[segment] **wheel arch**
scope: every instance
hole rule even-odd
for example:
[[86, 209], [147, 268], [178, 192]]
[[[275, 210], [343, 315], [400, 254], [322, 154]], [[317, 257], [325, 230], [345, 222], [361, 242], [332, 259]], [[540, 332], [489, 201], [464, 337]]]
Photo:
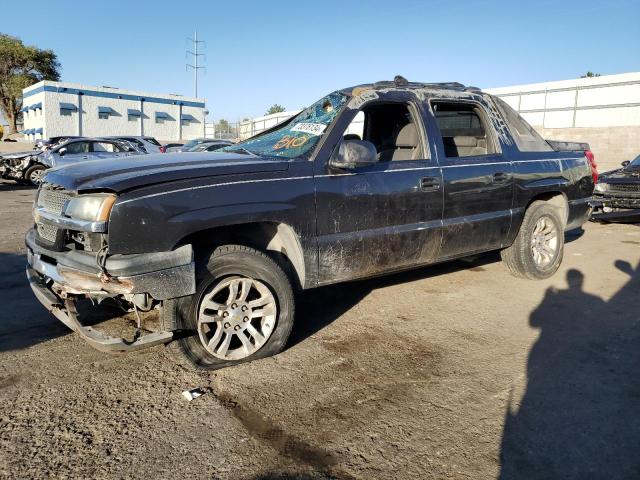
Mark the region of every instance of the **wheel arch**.
[[274, 259], [279, 262], [287, 274], [291, 275], [294, 282], [298, 288], [304, 288], [307, 276], [303, 247], [299, 236], [291, 226], [285, 223], [273, 221], [262, 221], [220, 226], [194, 232], [189, 234], [181, 239], [176, 246], [192, 243], [197, 260], [198, 255], [206, 255], [218, 246], [229, 244], [240, 244], [273, 254]]
[[525, 210], [529, 208], [532, 203], [536, 201], [543, 201], [547, 202], [553, 206], [558, 210], [561, 219], [563, 223], [563, 227], [566, 227], [568, 222], [569, 210], [569, 206], [568, 199], [565, 193], [561, 191], [550, 191], [548, 192], [538, 193], [531, 198], [526, 206]]

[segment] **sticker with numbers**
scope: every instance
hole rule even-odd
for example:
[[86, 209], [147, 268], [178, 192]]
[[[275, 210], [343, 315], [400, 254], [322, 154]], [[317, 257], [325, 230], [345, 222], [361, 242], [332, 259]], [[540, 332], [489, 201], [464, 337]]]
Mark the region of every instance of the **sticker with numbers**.
[[294, 132], [299, 132], [306, 133], [317, 136], [322, 134], [326, 128], [326, 125], [318, 123], [298, 123], [290, 130]]

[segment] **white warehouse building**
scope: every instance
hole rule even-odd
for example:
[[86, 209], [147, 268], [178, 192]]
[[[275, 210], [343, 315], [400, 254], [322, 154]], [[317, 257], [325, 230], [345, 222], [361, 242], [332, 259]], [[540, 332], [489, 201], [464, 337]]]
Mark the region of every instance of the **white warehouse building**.
[[23, 90], [23, 131], [26, 140], [33, 141], [38, 139], [69, 135], [94, 137], [123, 135], [132, 136], [150, 136], [163, 140], [185, 140], [205, 136], [205, 103], [203, 99], [170, 94], [158, 94], [126, 90], [109, 87], [97, 87], [63, 82], [41, 81]]

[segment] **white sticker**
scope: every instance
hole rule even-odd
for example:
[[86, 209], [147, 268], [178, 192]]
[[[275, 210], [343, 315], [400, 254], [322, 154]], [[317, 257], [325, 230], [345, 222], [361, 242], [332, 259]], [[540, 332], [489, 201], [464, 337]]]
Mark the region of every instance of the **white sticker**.
[[297, 123], [290, 131], [307, 133], [313, 135], [321, 135], [324, 131], [326, 129], [326, 125], [318, 123]]

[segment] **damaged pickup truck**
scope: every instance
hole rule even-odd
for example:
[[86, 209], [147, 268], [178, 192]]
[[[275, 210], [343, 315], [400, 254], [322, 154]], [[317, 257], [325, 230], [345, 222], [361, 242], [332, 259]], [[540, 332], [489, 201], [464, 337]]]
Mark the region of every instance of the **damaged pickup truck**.
[[[368, 84], [333, 92], [284, 123], [243, 142], [216, 151], [189, 155], [169, 154], [89, 162], [47, 171], [34, 206], [35, 226], [27, 235], [28, 263], [27, 274], [35, 295], [54, 315], [99, 350], [122, 353], [166, 342], [179, 357], [201, 368], [217, 368], [276, 354], [284, 348], [295, 320], [295, 291], [410, 269], [498, 249], [512, 274], [532, 279], [545, 279], [556, 272], [563, 258], [564, 232], [580, 226], [588, 219], [596, 167], [576, 144], [548, 144], [506, 103], [475, 88], [455, 83], [439, 84], [410, 83], [398, 76], [395, 80]], [[160, 325], [156, 331], [141, 336], [139, 329], [131, 340], [109, 336], [79, 321], [75, 304], [86, 297], [96, 302], [112, 297], [136, 310], [159, 309]]]

